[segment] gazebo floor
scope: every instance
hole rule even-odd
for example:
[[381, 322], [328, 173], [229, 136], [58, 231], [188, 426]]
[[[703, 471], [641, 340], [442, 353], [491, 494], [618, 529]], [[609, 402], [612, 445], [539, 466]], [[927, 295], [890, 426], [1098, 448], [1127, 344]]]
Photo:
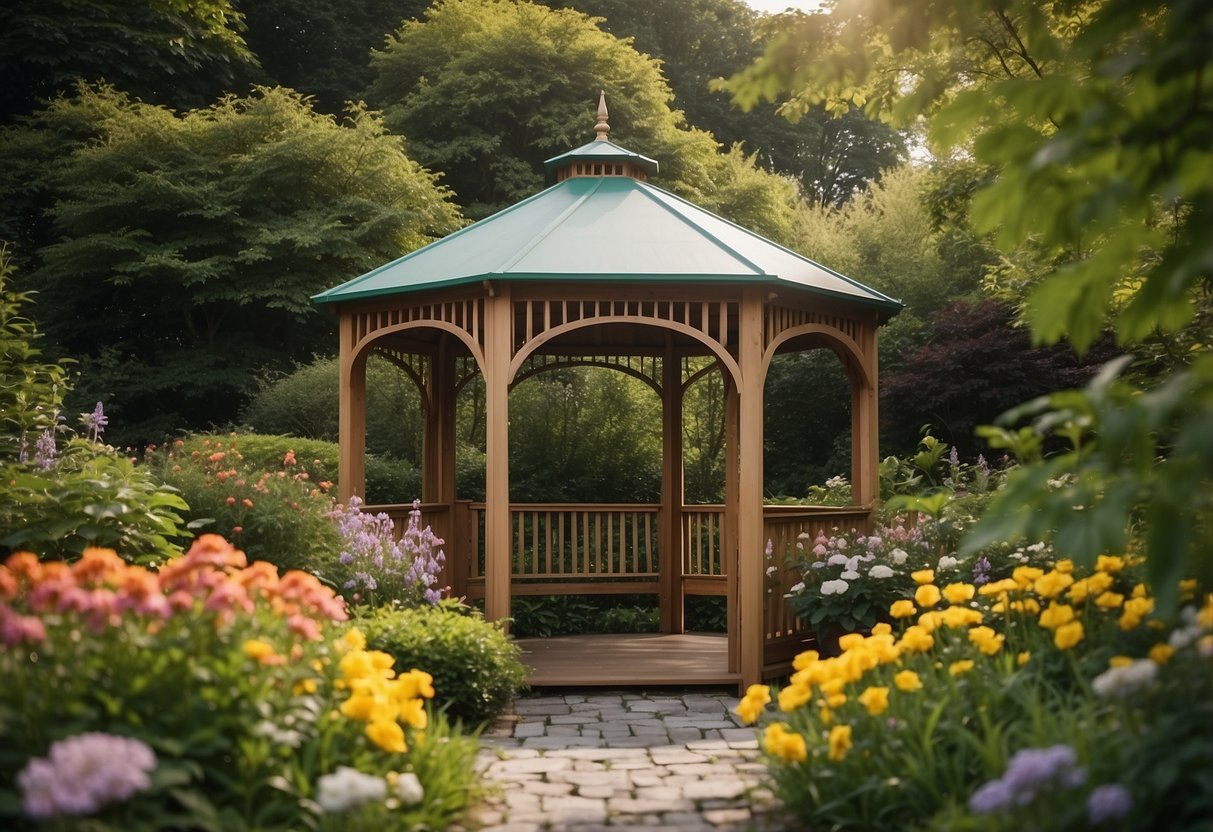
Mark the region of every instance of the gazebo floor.
[[596, 634], [546, 638], [526, 638], [517, 640], [523, 651], [523, 662], [530, 668], [529, 683], [532, 687], [703, 686], [740, 685], [740, 675], [727, 670], [727, 638], [723, 635], [701, 634]]

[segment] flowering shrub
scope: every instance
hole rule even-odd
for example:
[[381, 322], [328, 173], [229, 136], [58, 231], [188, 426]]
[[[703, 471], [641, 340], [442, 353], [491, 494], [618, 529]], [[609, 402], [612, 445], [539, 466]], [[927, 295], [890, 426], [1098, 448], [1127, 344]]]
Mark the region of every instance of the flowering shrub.
[[352, 497], [348, 506], [338, 505], [330, 516], [335, 519], [341, 542], [339, 555], [318, 565], [319, 573], [338, 587], [347, 598], [372, 604], [395, 603], [411, 606], [422, 603], [435, 604], [442, 598], [442, 590], [436, 587], [444, 564], [443, 540], [434, 535], [430, 527], [420, 528], [420, 502], [414, 501], [407, 527], [400, 539], [395, 539], [393, 521], [386, 513], [370, 514], [361, 510], [361, 498]]
[[[1205, 828], [1213, 817], [1213, 791], [1207, 776], [1213, 765], [1213, 593], [1171, 622], [1158, 617], [1152, 596], [1137, 576], [1135, 558], [1103, 556], [1088, 575], [1062, 559], [1045, 568], [1020, 563], [1008, 576], [981, 584], [923, 575], [911, 598], [896, 601], [888, 612], [896, 624], [876, 623], [870, 635], [844, 635], [838, 657], [800, 654], [789, 682], [774, 697], [781, 715], [766, 725], [762, 744], [783, 802], [811, 828], [897, 828], [1034, 829], [1047, 817], [1050, 828]], [[762, 719], [772, 692], [755, 685], [736, 708], [748, 723]], [[1196, 582], [1185, 582], [1181, 590], [1191, 602]]]
[[[92, 828], [134, 830], [172, 828], [293, 830], [302, 828], [373, 829], [444, 828], [466, 803], [472, 785], [475, 742], [451, 730], [444, 717], [426, 710], [427, 674], [415, 669], [397, 676], [392, 657], [367, 652], [360, 632], [348, 629], [344, 601], [312, 576], [253, 562], [217, 535], [204, 535], [182, 556], [155, 572], [129, 565], [110, 550], [89, 549], [77, 563], [41, 562], [29, 553], [11, 555], [0, 568], [0, 748], [0, 827], [13, 828], [18, 812], [30, 820], [87, 815]], [[343, 765], [388, 783], [383, 799], [350, 813], [319, 803], [321, 782]], [[102, 753], [108, 761], [103, 772], [93, 765]], [[83, 789], [73, 797], [64, 783]]]
[[149, 448], [148, 459], [151, 468], [168, 484], [180, 490], [190, 509], [191, 526], [219, 533], [234, 541], [253, 558], [267, 560], [282, 568], [311, 568], [338, 550], [338, 536], [327, 516], [334, 504], [329, 494], [333, 482], [316, 479], [290, 448], [277, 457], [273, 465], [251, 464], [242, 452], [243, 436], [232, 434], [225, 437], [206, 436], [174, 441], [164, 449]]
[[927, 524], [907, 528], [902, 522], [882, 528], [870, 535], [833, 529], [830, 534], [821, 533], [815, 539], [803, 533], [797, 545], [798, 570], [803, 578], [787, 592], [789, 606], [817, 633], [819, 642], [827, 641], [826, 633], [867, 629], [886, 616], [888, 609], [896, 600], [911, 598], [915, 584], [911, 576], [920, 570], [936, 568], [959, 575], [959, 563], [953, 558], [940, 561]]

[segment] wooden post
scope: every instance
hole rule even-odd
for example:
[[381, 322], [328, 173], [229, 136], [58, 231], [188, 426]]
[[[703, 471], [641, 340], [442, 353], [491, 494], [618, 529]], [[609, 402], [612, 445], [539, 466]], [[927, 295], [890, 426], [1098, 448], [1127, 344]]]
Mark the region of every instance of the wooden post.
[[739, 636], [742, 686], [761, 683], [765, 635], [763, 621], [764, 588], [763, 491], [763, 464], [764, 326], [762, 289], [746, 289], [742, 299], [739, 326], [739, 365], [741, 377], [738, 430], [739, 435], [738, 516], [738, 550]]
[[365, 497], [366, 371], [366, 351], [354, 355], [357, 337], [354, 328], [355, 314], [342, 311], [339, 324], [340, 345], [339, 362], [339, 442], [338, 495], [341, 502], [347, 504], [352, 496]]
[[683, 560], [682, 511], [684, 492], [681, 358], [674, 349], [671, 338], [667, 337], [667, 345], [662, 362], [663, 444], [662, 511], [661, 545], [659, 558], [660, 580], [660, 628], [663, 633], [684, 633], [684, 597], [682, 589]]
[[495, 285], [486, 299], [485, 321], [486, 469], [485, 523], [486, 551], [485, 612], [487, 620], [507, 622], [510, 614], [511, 526], [508, 461], [508, 417], [509, 367], [512, 354], [512, 307], [508, 285]]
[[876, 384], [878, 365], [875, 324], [865, 322], [860, 333], [860, 344], [867, 375], [871, 383], [865, 383], [864, 374], [859, 367], [849, 367], [847, 374], [850, 382], [852, 406], [852, 503], [861, 506], [874, 504], [879, 495], [879, 453], [878, 392]]
[[739, 610], [738, 585], [739, 563], [738, 555], [739, 439], [738, 429], [740, 400], [737, 386], [731, 374], [722, 367], [725, 395], [724, 426], [724, 459], [725, 465], [724, 488], [724, 510], [721, 533], [721, 551], [722, 563], [726, 573], [726, 615], [728, 639], [728, 672], [740, 673], [741, 642], [739, 636]]
[[451, 336], [443, 332], [439, 347], [431, 359], [428, 396], [429, 401], [425, 416], [423, 447], [423, 502], [451, 505], [455, 498], [455, 379], [454, 356], [450, 346]]

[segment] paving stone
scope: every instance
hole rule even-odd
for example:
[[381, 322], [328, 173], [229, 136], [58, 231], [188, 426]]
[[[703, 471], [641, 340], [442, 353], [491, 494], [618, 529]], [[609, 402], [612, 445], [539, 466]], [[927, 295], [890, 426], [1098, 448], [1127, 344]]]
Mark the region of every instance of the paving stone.
[[542, 805], [552, 824], [577, 820], [590, 821], [597, 821], [606, 820], [608, 801], [575, 796], [543, 798]]
[[606, 805], [612, 814], [638, 814], [693, 811], [695, 807], [693, 802], [685, 799], [662, 800], [654, 800], [630, 798], [615, 798], [607, 801]]
[[535, 772], [547, 772], [558, 771], [571, 767], [571, 761], [567, 759], [558, 757], [526, 757], [518, 759], [508, 759], [495, 762], [489, 769], [490, 776], [501, 774], [507, 775]]
[[710, 778], [687, 784], [681, 787], [681, 791], [686, 798], [693, 800], [716, 799], [727, 800], [739, 797], [746, 791], [746, 785], [738, 779]]
[[736, 742], [756, 740], [757, 736], [757, 730], [753, 728], [727, 728], [721, 730], [721, 738], [728, 742]]
[[736, 823], [742, 823], [751, 819], [751, 814], [748, 809], [717, 809], [703, 812], [704, 818], [710, 823], [717, 826], [725, 824]]
[[565, 736], [541, 736], [528, 738], [523, 741], [523, 748], [546, 749], [562, 749], [572, 747], [599, 747], [602, 743], [602, 739], [595, 737]]
[[524, 739], [529, 737], [540, 736], [544, 735], [546, 726], [543, 722], [527, 722], [515, 725], [513, 737], [517, 739]]

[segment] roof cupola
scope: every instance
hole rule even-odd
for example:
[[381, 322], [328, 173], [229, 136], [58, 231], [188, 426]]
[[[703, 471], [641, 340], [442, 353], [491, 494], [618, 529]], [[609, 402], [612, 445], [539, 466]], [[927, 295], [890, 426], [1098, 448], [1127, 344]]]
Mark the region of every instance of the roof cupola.
[[657, 161], [617, 145], [608, 138], [610, 128], [607, 120], [609, 115], [605, 100], [605, 92], [601, 90], [594, 128], [597, 137], [587, 144], [545, 161], [544, 166], [548, 185], [576, 177], [625, 177], [646, 182], [648, 175], [658, 172]]

